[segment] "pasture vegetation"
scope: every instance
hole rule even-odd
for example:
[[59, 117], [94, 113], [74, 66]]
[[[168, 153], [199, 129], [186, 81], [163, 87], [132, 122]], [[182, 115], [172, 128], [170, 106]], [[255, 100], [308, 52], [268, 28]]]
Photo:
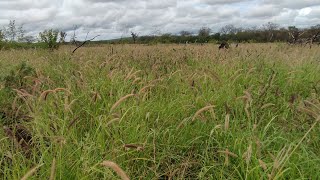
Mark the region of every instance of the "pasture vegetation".
[[28, 176], [33, 179], [117, 179], [117, 175], [112, 169], [104, 166], [118, 164], [131, 179], [316, 179], [320, 179], [320, 124], [320, 46], [315, 46], [311, 48], [281, 44], [243, 44], [238, 47], [219, 51], [215, 44], [201, 45], [108, 45], [81, 48], [71, 56], [72, 46], [63, 46], [54, 52], [42, 49], [16, 50], [2, 50], [0, 58], [0, 123], [3, 128], [0, 132], [0, 178], [17, 179]]

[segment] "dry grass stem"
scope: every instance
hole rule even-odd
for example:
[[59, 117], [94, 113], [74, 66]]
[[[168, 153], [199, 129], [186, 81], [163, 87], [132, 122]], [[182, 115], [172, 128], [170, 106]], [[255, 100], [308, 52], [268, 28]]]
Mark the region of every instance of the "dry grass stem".
[[227, 130], [228, 132], [230, 121], [230, 114], [226, 114], [225, 119], [225, 128], [224, 126], [226, 132]]
[[250, 144], [247, 150], [243, 155], [242, 158], [244, 158], [247, 164], [249, 164], [251, 160], [252, 152], [252, 144]]
[[314, 118], [315, 118], [319, 115], [318, 114], [309, 108], [301, 107], [300, 107], [297, 109], [301, 112], [303, 112], [313, 117]]
[[111, 120], [105, 125], [108, 126], [114, 123], [115, 122], [119, 122], [120, 120], [120, 118], [115, 118]]
[[139, 94], [141, 94], [147, 90], [149, 88], [151, 88], [155, 86], [153, 85], [146, 85], [148, 86], [144, 86], [144, 87], [140, 89]]
[[49, 93], [54, 93], [54, 91], [52, 90], [47, 90], [43, 92], [42, 92], [40, 96], [40, 99], [46, 100]]
[[53, 158], [51, 169], [50, 177], [49, 180], [54, 180], [55, 179], [56, 165], [56, 160], [57, 159]]
[[267, 170], [267, 166], [266, 163], [259, 159], [259, 163], [261, 168], [265, 171]]
[[268, 104], [263, 104], [265, 105], [261, 106], [261, 110], [266, 109], [270, 107], [275, 106], [276, 105], [272, 103], [266, 103]]
[[41, 165], [36, 166], [28, 171], [21, 179], [22, 180], [26, 180], [30, 177], [42, 166], [43, 166], [43, 164], [39, 164]]
[[202, 108], [198, 110], [195, 114], [192, 119], [192, 121], [196, 121], [195, 120], [201, 113], [210, 109], [212, 109], [216, 106], [212, 105], [208, 105], [208, 106]]
[[135, 149], [138, 151], [143, 151], [144, 149], [145, 148], [141, 145], [133, 144], [125, 144], [123, 147], [126, 149], [124, 150]]
[[218, 151], [216, 152], [221, 153], [232, 157], [236, 158], [239, 156], [236, 154], [231, 152], [227, 149], [224, 151]]
[[231, 152], [227, 149], [224, 151], [218, 151], [216, 152], [221, 153], [225, 155], [225, 161], [224, 165], [227, 166], [229, 165], [229, 156], [236, 158], [239, 156]]
[[121, 103], [122, 102], [126, 100], [126, 99], [130, 97], [135, 96], [135, 94], [129, 94], [121, 98], [111, 107], [110, 111], [112, 111], [118, 107]]
[[102, 165], [109, 168], [113, 169], [117, 174], [117, 175], [121, 177], [122, 180], [130, 180], [127, 174], [115, 163], [111, 161], [104, 161], [100, 164]]

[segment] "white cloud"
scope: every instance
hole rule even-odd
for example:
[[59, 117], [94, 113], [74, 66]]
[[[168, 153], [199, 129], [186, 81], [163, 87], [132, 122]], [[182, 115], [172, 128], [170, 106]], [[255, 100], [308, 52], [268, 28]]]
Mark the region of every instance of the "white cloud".
[[304, 8], [299, 11], [299, 15], [302, 16], [307, 16], [309, 13], [310, 15], [310, 13], [312, 10], [312, 8], [308, 7], [309, 8]]
[[239, 3], [249, 1], [247, 0], [200, 0], [200, 2], [212, 5], [217, 5], [221, 4], [224, 5], [228, 4]]
[[263, 2], [266, 4], [270, 4], [276, 7], [286, 8], [291, 9], [299, 9], [307, 7], [318, 6], [320, 6], [320, 1], [318, 0], [264, 0]]
[[157, 31], [173, 33], [176, 33], [182, 30], [187, 30], [195, 32], [203, 26], [209, 26], [213, 31], [217, 31], [223, 26], [227, 24], [232, 24], [243, 27], [258, 26], [270, 21], [284, 26], [289, 25], [302, 26], [300, 27], [315, 25], [320, 22], [320, 0], [160, 0], [70, 0], [0, 0], [0, 27], [7, 25], [9, 21], [15, 19], [18, 24], [24, 24], [25, 29], [31, 34], [36, 35], [39, 31], [50, 28], [60, 29], [66, 31], [71, 34], [75, 25], [79, 26], [78, 37], [84, 37], [89, 30], [91, 35], [101, 34], [100, 39], [104, 39], [117, 38], [124, 35], [128, 36], [130, 31], [139, 32], [140, 35], [152, 34]]
[[246, 18], [271, 18], [275, 16], [280, 14], [283, 10], [279, 8], [277, 8], [271, 5], [255, 5], [257, 6], [253, 6], [250, 11], [244, 13]]

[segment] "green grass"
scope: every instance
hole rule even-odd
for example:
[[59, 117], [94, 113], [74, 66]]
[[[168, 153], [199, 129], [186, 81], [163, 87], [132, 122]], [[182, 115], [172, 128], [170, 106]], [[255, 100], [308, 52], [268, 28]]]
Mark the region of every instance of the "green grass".
[[[55, 52], [43, 50], [21, 50], [1, 51], [0, 64], [2, 81], [0, 85], [0, 115], [3, 114], [0, 124], [9, 128], [13, 132], [22, 127], [32, 138], [32, 142], [27, 142], [28, 147], [24, 148], [4, 130], [0, 130], [0, 177], [11, 179], [19, 179], [35, 166], [41, 165], [30, 179], [46, 179], [50, 178], [53, 159], [56, 159], [55, 179], [116, 179], [117, 175], [111, 169], [101, 166], [102, 161], [109, 160], [115, 162], [133, 179], [270, 179], [319, 179], [320, 155], [319, 117], [320, 113], [320, 50], [317, 46], [312, 48], [288, 46], [284, 44], [248, 44], [226, 51], [218, 51], [214, 45], [199, 46], [159, 45], [152, 46], [134, 45], [116, 45], [82, 48], [72, 56], [68, 45]], [[36, 73], [29, 73], [27, 78], [19, 76], [22, 61]], [[16, 76], [14, 89], [20, 89], [20, 93], [5, 85], [5, 78]], [[115, 109], [110, 109], [120, 98], [129, 94], [136, 94], [121, 102]], [[195, 116], [197, 110], [210, 105], [215, 106]], [[133, 149], [123, 148], [129, 144], [135, 144], [142, 149]], [[226, 116], [230, 117], [229, 125], [226, 125]]]

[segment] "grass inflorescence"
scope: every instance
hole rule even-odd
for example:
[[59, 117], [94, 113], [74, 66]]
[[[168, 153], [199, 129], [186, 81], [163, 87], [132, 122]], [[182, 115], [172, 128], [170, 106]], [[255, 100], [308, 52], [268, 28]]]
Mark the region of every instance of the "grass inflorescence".
[[72, 47], [66, 46], [56, 51], [37, 49], [1, 51], [0, 68], [0, 124], [3, 128], [0, 132], [0, 176], [9, 179], [110, 179], [114, 178], [131, 179], [319, 179], [320, 155], [319, 151], [320, 145], [320, 48], [315, 46], [311, 49], [283, 44], [243, 44], [238, 47], [220, 51], [213, 45], [107, 45], [79, 49], [75, 54], [71, 55]]

